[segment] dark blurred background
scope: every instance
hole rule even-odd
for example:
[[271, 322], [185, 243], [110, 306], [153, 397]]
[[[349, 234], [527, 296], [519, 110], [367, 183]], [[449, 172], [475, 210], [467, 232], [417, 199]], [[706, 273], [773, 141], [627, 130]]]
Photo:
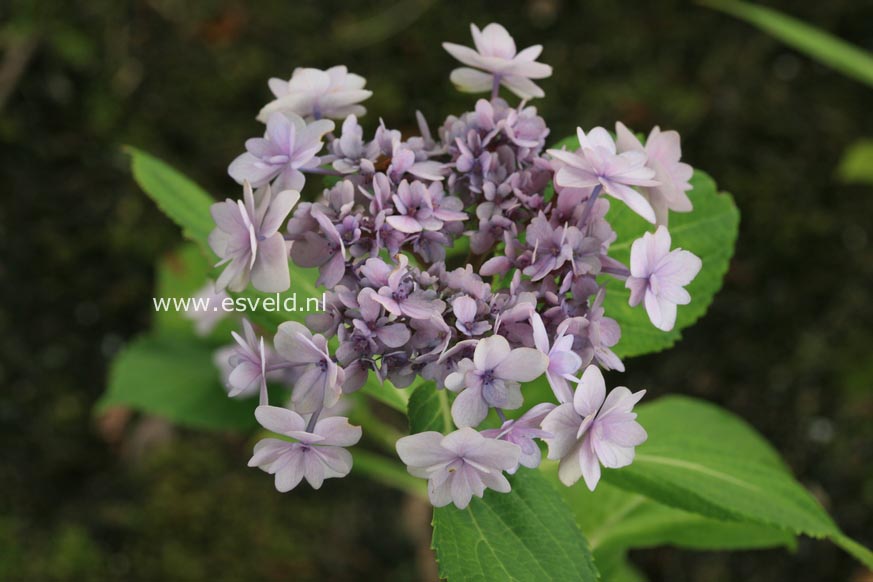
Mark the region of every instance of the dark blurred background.
[[[847, 144], [873, 133], [873, 90], [824, 68], [740, 22], [693, 4], [672, 0], [641, 2], [534, 0], [514, 2], [400, 0], [365, 2], [264, 0], [248, 5], [238, 0], [90, 0], [76, 3], [5, 0], [0, 7], [0, 179], [0, 275], [3, 295], [0, 321], [0, 580], [414, 580], [429, 576], [427, 516], [397, 493], [352, 476], [342, 484], [280, 496], [267, 476], [245, 467], [250, 445], [243, 437], [177, 430], [155, 419], [117, 415], [95, 420], [90, 409], [104, 388], [107, 365], [120, 346], [150, 324], [154, 261], [180, 242], [180, 234], [134, 185], [119, 144], [133, 143], [170, 161], [219, 196], [238, 194], [225, 169], [247, 139], [262, 130], [253, 115], [268, 98], [267, 77], [288, 77], [295, 66], [346, 65], [369, 80], [368, 128], [382, 116], [390, 126], [411, 129], [417, 107], [436, 125], [448, 114], [472, 108], [473, 98], [454, 92], [447, 77], [455, 63], [439, 46], [444, 39], [470, 45], [468, 23], [502, 22], [520, 45], [545, 44], [542, 60], [556, 70], [536, 104], [553, 129], [553, 138], [618, 119], [643, 132], [656, 124], [681, 131], [685, 159], [709, 173], [736, 198], [743, 218], [736, 258], [710, 313], [669, 353], [629, 361], [627, 385], [649, 388], [651, 394], [686, 393], [717, 402], [750, 421], [783, 453], [799, 479], [815, 493], [849, 535], [873, 546], [873, 244], [873, 187], [842, 185], [834, 171]], [[828, 543], [803, 539], [796, 552], [693, 553], [669, 548], [634, 552], [632, 558], [653, 581], [774, 581], [871, 580], [853, 560]], [[873, 3], [848, 0], [798, 3], [782, 0], [771, 5], [873, 50]]]

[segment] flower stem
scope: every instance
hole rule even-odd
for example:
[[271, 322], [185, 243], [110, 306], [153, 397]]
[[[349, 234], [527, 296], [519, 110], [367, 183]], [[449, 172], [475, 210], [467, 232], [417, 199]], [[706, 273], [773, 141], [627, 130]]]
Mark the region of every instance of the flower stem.
[[493, 76], [492, 85], [491, 100], [494, 101], [499, 95], [499, 91], [501, 79], [500, 75], [495, 73]]
[[586, 223], [593, 209], [593, 207], [600, 194], [602, 190], [602, 185], [598, 184], [594, 189], [589, 197], [583, 210], [582, 216], [579, 222], [580, 225]]

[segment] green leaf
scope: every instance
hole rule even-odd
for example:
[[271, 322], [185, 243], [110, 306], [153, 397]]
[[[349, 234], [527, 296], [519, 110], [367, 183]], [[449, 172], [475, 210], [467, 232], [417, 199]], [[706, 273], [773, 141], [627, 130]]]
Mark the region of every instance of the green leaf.
[[[733, 252], [739, 224], [739, 213], [730, 194], [717, 192], [715, 183], [708, 175], [696, 170], [691, 181], [693, 188], [688, 194], [694, 206], [693, 211], [688, 213], [671, 213], [669, 228], [672, 238], [672, 247], [687, 249], [702, 259], [702, 270], [687, 288], [692, 298], [691, 304], [679, 306], [676, 326], [669, 332], [663, 332], [652, 325], [642, 305], [632, 308], [628, 304], [630, 293], [620, 281], [608, 278], [604, 306], [607, 316], [614, 318], [621, 325], [622, 338], [613, 349], [621, 357], [628, 357], [661, 351], [670, 347], [681, 338], [681, 331], [694, 323], [705, 314], [715, 295], [721, 287]], [[618, 235], [617, 240], [610, 246], [609, 255], [627, 265], [630, 259], [631, 244], [646, 232], [654, 230], [651, 225], [619, 201], [610, 200], [611, 204], [607, 217]]]
[[258, 398], [242, 400], [229, 398], [220, 383], [219, 374], [212, 361], [213, 349], [184, 338], [141, 336], [126, 347], [115, 359], [110, 368], [108, 389], [97, 403], [96, 408], [98, 412], [114, 406], [123, 406], [164, 417], [180, 425], [201, 429], [240, 430], [250, 429], [256, 425], [253, 414]]
[[626, 491], [604, 482], [599, 484], [595, 492], [591, 492], [584, 486], [563, 487], [557, 478], [557, 462], [545, 461], [541, 469], [554, 483], [574, 513], [577, 523], [587, 536], [595, 555], [633, 548], [644, 548], [665, 545], [701, 550], [747, 549], [783, 546], [791, 548], [795, 547], [795, 537], [791, 533], [776, 527], [747, 522], [719, 520], [667, 506], [639, 494]]
[[873, 55], [822, 30], [774, 10], [760, 5], [731, 0], [698, 0], [703, 4], [732, 15], [753, 25], [799, 51], [840, 72], [858, 81], [873, 86]]
[[182, 228], [184, 236], [198, 244], [208, 256], [213, 256], [208, 244], [208, 235], [215, 226], [210, 213], [210, 206], [214, 201], [207, 192], [187, 177], [159, 159], [129, 145], [125, 149], [131, 155], [133, 176], [143, 190], [169, 218]]
[[778, 528], [796, 535], [802, 534], [817, 538], [830, 538], [872, 568], [871, 552], [846, 538], [818, 502], [795, 480], [769, 444], [744, 422], [716, 406], [684, 397], [672, 396], [639, 407], [639, 422], [648, 430], [649, 440], [638, 448], [633, 465], [617, 470], [604, 470], [604, 481], [621, 488], [648, 497], [662, 504], [718, 520], [744, 522]]
[[861, 139], [850, 145], [844, 153], [837, 170], [837, 174], [841, 181], [845, 183], [851, 183], [873, 185], [873, 140], [869, 139]]
[[435, 431], [447, 434], [453, 430], [451, 418], [449, 398], [446, 390], [438, 390], [433, 382], [426, 382], [414, 389], [408, 401], [408, 415], [411, 434], [428, 431]]
[[433, 544], [439, 565], [439, 575], [450, 582], [506, 580], [539, 582], [547, 580], [558, 581], [596, 581], [598, 577], [586, 539], [574, 522], [571, 512], [557, 492], [538, 471], [522, 470], [510, 478], [513, 490], [509, 495], [487, 490], [483, 499], [474, 499], [464, 511], [451, 506], [435, 509], [433, 521], [434, 531]]

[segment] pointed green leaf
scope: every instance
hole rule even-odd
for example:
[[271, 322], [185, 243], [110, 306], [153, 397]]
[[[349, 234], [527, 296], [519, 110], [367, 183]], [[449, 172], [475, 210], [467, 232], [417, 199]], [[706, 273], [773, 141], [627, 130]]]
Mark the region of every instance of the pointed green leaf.
[[498, 580], [526, 582], [561, 581], [596, 581], [598, 577], [587, 541], [575, 523], [570, 511], [557, 492], [538, 471], [522, 469], [510, 478], [513, 492], [505, 494], [487, 490], [483, 499], [474, 498], [464, 511], [451, 506], [435, 509], [433, 545], [437, 555], [440, 576], [451, 582], [487, 582]]
[[604, 470], [604, 481], [623, 489], [649, 497], [665, 505], [719, 520], [753, 523], [782, 529], [793, 534], [832, 539], [869, 566], [873, 565], [869, 551], [846, 538], [818, 502], [793, 477], [769, 445], [746, 423], [713, 405], [685, 397], [664, 397], [656, 402], [639, 407], [639, 422], [648, 430], [649, 440], [638, 448], [632, 465], [618, 470]]
[[156, 157], [128, 145], [125, 149], [130, 155], [134, 178], [143, 190], [169, 218], [182, 228], [184, 236], [195, 242], [211, 257], [212, 254], [208, 244], [208, 235], [215, 226], [209, 210], [214, 201], [206, 191], [187, 177]]

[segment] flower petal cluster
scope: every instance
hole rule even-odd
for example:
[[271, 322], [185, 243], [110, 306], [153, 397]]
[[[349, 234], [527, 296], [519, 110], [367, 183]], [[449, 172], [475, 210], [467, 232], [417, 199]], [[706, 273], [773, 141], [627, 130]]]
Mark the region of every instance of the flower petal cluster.
[[631, 273], [626, 282], [626, 287], [631, 290], [629, 302], [632, 307], [643, 301], [650, 319], [655, 326], [664, 331], [670, 331], [675, 324], [677, 313], [677, 305], [685, 305], [691, 301], [691, 296], [685, 288], [696, 276], [702, 267], [702, 261], [695, 254], [680, 248], [670, 251], [671, 237], [667, 228], [661, 225], [654, 234], [646, 233], [631, 245]]
[[616, 122], [616, 144], [619, 152], [637, 151], [646, 153], [647, 159], [646, 165], [655, 172], [654, 179], [658, 182], [657, 186], [642, 188], [642, 193], [646, 195], [655, 213], [657, 224], [668, 224], [668, 211], [681, 212], [691, 212], [692, 204], [686, 193], [692, 189], [690, 182], [694, 169], [688, 164], [681, 162], [681, 152], [680, 137], [677, 131], [662, 131], [657, 126], [652, 129], [644, 146], [639, 140], [622, 122]]
[[471, 28], [475, 49], [452, 43], [443, 43], [443, 48], [459, 61], [468, 66], [456, 69], [451, 73], [451, 80], [462, 91], [473, 93], [492, 91], [494, 86], [502, 85], [524, 100], [544, 96], [543, 90], [530, 79], [547, 79], [552, 73], [552, 68], [548, 65], [535, 61], [542, 51], [542, 45], [535, 45], [518, 52], [514, 40], [503, 26], [492, 22], [481, 30], [472, 23]]
[[322, 118], [343, 119], [350, 115], [363, 116], [367, 111], [360, 103], [371, 96], [372, 92], [364, 88], [367, 80], [358, 75], [349, 72], [346, 66], [335, 66], [324, 71], [313, 68], [298, 68], [294, 70], [291, 78], [287, 81], [279, 78], [271, 78], [268, 84], [276, 99], [263, 107], [257, 117], [259, 121], [266, 122], [273, 113], [277, 112], [294, 115], [310, 120], [317, 120]]
[[272, 113], [267, 120], [267, 129], [263, 138], [253, 138], [246, 141], [246, 152], [237, 157], [228, 168], [229, 175], [240, 184], [247, 181], [255, 188], [271, 182], [275, 190], [301, 190], [305, 183], [304, 171], [312, 170], [318, 167], [321, 161], [317, 154], [323, 147], [323, 137], [334, 129], [334, 122], [327, 120], [321, 120], [308, 124], [296, 114]]
[[650, 187], [661, 185], [655, 178], [655, 171], [647, 166], [647, 156], [643, 152], [632, 150], [618, 154], [616, 143], [604, 128], [596, 127], [587, 134], [581, 128], [577, 128], [577, 136], [581, 147], [574, 153], [555, 149], [549, 150], [549, 154], [559, 162], [555, 177], [555, 183], [559, 186], [569, 188], [588, 188], [600, 186], [604, 192], [624, 202], [635, 212], [653, 224], [656, 220], [654, 210], [648, 200], [633, 187], [645, 186]]
[[519, 383], [532, 381], [543, 374], [549, 366], [549, 357], [538, 350], [524, 347], [512, 349], [507, 339], [499, 334], [478, 340], [472, 359], [462, 360], [458, 366], [458, 371], [454, 372], [445, 379], [446, 388], [459, 393], [452, 404], [452, 416], [455, 424], [461, 427], [476, 426], [484, 420], [489, 408], [514, 409], [522, 406], [523, 400]]
[[235, 201], [229, 198], [224, 202], [214, 203], [210, 210], [217, 227], [209, 234], [209, 245], [221, 260], [216, 266], [227, 265], [215, 284], [216, 290], [242, 291], [250, 280], [256, 289], [266, 292], [282, 292], [290, 287], [290, 275], [288, 261], [288, 247], [279, 229], [301, 195], [295, 190], [283, 190], [274, 195], [269, 185], [255, 195], [250, 184], [244, 182], [244, 199]]
[[570, 487], [582, 477], [590, 490], [594, 490], [601, 476], [601, 465], [610, 468], [619, 468], [629, 465], [634, 457], [634, 448], [647, 440], [646, 432], [635, 419], [637, 415], [632, 412], [633, 406], [645, 395], [645, 390], [632, 393], [625, 387], [616, 387], [607, 397], [605, 384], [601, 371], [595, 366], [589, 366], [583, 374], [572, 401], [561, 404], [549, 413], [542, 422], [542, 428], [552, 435], [544, 439], [549, 446], [548, 459], [560, 460], [558, 475], [561, 482]]
[[412, 475], [428, 479], [428, 493], [431, 503], [438, 508], [453, 503], [460, 509], [465, 509], [474, 495], [481, 498], [487, 488], [503, 493], [509, 492], [512, 487], [502, 472], [511, 470], [517, 466], [521, 449], [511, 442], [486, 437], [471, 428], [462, 428], [446, 436], [433, 430], [400, 438], [396, 444], [398, 454]]
[[319, 489], [325, 479], [345, 476], [351, 471], [353, 460], [346, 448], [357, 444], [362, 434], [361, 428], [350, 425], [346, 417], [327, 417], [320, 420], [310, 428], [300, 414], [288, 409], [261, 404], [255, 411], [255, 417], [264, 428], [295, 441], [272, 438], [261, 439], [255, 446], [253, 455], [247, 465], [251, 467], [259, 467], [264, 471], [275, 476], [275, 487], [280, 492], [286, 492], [296, 488], [304, 478], [314, 489]]

